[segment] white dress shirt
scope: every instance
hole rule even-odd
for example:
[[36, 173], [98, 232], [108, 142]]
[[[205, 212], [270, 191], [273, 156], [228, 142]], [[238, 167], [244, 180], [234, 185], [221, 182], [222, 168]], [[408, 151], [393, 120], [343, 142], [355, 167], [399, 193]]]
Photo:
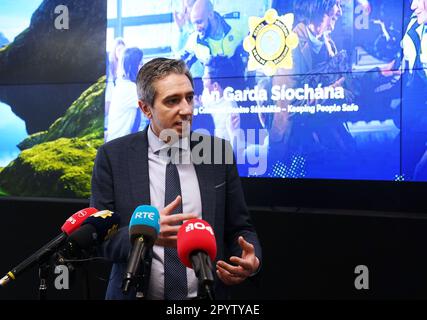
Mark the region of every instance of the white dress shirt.
[[[160, 211], [165, 207], [164, 203], [165, 199], [165, 173], [168, 160], [165, 156], [165, 153], [160, 152], [161, 150], [170, 147], [157, 137], [149, 125], [148, 132], [148, 155], [149, 169], [150, 191], [151, 205]], [[202, 208], [199, 184], [194, 166], [189, 160], [191, 152], [187, 137], [180, 140], [182, 149], [181, 157], [186, 160], [176, 165], [180, 179], [183, 213], [195, 213], [202, 217]], [[153, 256], [147, 298], [157, 300], [164, 299], [164, 247], [155, 245], [153, 248]], [[188, 294], [188, 298], [192, 298], [197, 297], [198, 281], [193, 269], [186, 268], [187, 274]], [[177, 141], [172, 147], [179, 145]]]

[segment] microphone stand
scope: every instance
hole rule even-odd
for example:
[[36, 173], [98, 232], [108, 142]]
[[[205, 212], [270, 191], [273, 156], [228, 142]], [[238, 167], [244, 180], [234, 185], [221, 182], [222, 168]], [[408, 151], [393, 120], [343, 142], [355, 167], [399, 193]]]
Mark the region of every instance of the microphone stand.
[[[67, 268], [68, 272], [68, 277], [69, 286], [71, 287], [74, 285], [76, 277], [80, 278], [79, 269], [76, 268], [80, 266], [78, 262], [72, 261], [78, 258], [73, 256], [68, 259], [67, 255], [64, 250], [58, 250], [53, 256], [52, 261], [55, 271], [57, 266], [63, 266]], [[89, 284], [88, 273], [84, 271], [86, 271], [85, 266], [82, 266], [83, 271], [81, 271], [84, 282], [82, 287], [83, 293], [83, 299], [88, 301], [89, 293]]]
[[39, 264], [39, 300], [47, 300], [47, 289], [48, 289], [47, 285], [48, 271], [49, 267], [50, 267], [48, 263], [44, 262], [44, 263]]
[[50, 249], [51, 250], [46, 250], [40, 254], [38, 261], [39, 269], [38, 276], [39, 274], [39, 300], [47, 300], [48, 280], [49, 273], [49, 269], [53, 266], [57, 265], [59, 260], [60, 261], [64, 259], [62, 255], [58, 251], [54, 252]]

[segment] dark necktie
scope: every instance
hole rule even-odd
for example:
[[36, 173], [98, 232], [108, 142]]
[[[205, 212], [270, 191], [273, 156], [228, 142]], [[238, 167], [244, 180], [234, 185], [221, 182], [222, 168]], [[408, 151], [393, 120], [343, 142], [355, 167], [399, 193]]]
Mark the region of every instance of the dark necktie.
[[[182, 300], [187, 298], [187, 281], [186, 268], [180, 261], [178, 257], [176, 248], [170, 248], [164, 247], [164, 266], [165, 270], [164, 279], [164, 296], [165, 300]], [[173, 161], [169, 161], [166, 167], [165, 182], [165, 206], [174, 200], [179, 195], [181, 195], [181, 190], [179, 176], [177, 168]], [[182, 200], [180, 204], [171, 214], [182, 213]], [[175, 159], [173, 153], [171, 159]], [[169, 156], [171, 153], [168, 152]]]

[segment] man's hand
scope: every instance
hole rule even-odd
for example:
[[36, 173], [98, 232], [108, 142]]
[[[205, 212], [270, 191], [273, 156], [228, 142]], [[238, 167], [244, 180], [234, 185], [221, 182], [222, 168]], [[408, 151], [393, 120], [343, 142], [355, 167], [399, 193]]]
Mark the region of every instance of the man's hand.
[[238, 284], [242, 282], [251, 275], [258, 270], [259, 266], [259, 261], [255, 254], [254, 246], [246, 241], [241, 235], [238, 239], [238, 242], [242, 249], [242, 254], [241, 258], [234, 256], [231, 257], [229, 261], [236, 265], [229, 264], [221, 260], [217, 262], [217, 274], [221, 281], [227, 285], [231, 285]]
[[177, 247], [177, 234], [180, 227], [183, 222], [190, 219], [197, 218], [198, 216], [197, 214], [189, 213], [183, 213], [171, 214], [179, 205], [182, 200], [181, 196], [177, 196], [177, 198], [165, 207], [160, 213], [160, 231], [157, 239], [155, 243], [157, 245], [165, 247]]

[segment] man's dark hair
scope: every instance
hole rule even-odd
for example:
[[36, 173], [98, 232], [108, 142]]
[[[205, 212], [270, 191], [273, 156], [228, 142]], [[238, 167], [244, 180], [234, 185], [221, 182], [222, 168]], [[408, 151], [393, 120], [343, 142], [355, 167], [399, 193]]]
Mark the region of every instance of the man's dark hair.
[[137, 89], [138, 99], [143, 101], [153, 108], [156, 92], [154, 84], [158, 80], [162, 79], [171, 74], [179, 74], [186, 75], [190, 81], [193, 88], [194, 88], [194, 84], [192, 76], [186, 65], [184, 61], [180, 60], [164, 58], [156, 58], [146, 63], [139, 71], [137, 78]]

